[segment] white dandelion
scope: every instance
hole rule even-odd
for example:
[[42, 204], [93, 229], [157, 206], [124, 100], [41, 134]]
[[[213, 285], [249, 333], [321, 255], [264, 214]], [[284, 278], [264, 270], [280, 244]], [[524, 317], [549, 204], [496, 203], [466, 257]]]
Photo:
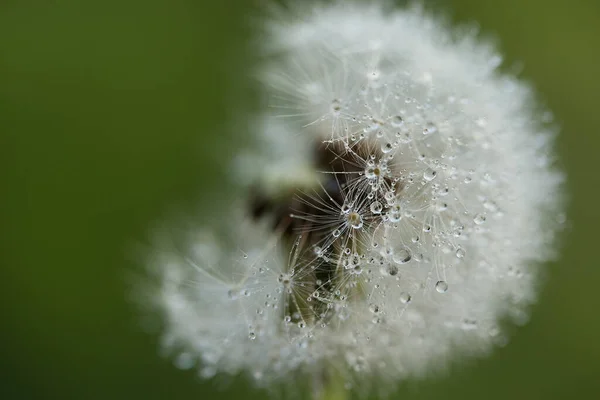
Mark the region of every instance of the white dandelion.
[[387, 391], [396, 382], [438, 371], [454, 359], [487, 354], [495, 344], [505, 343], [501, 321], [507, 318], [524, 323], [539, 282], [538, 265], [554, 257], [557, 216], [561, 213], [560, 188], [564, 175], [553, 167], [552, 143], [555, 132], [537, 108], [530, 87], [498, 69], [501, 58], [490, 45], [479, 43], [474, 32], [457, 32], [415, 8], [384, 13], [379, 6], [337, 2], [327, 6], [303, 5], [296, 10], [276, 13], [262, 38], [265, 60], [258, 69], [267, 107], [256, 126], [260, 148], [238, 157], [238, 176], [247, 187], [248, 197], [239, 201], [220, 228], [226, 237], [216, 236], [209, 227], [200, 229], [188, 250], [162, 253], [156, 265], [162, 284], [155, 302], [165, 318], [164, 347], [177, 353], [180, 366], [198, 366], [202, 376], [246, 372], [258, 385], [267, 386], [309, 376], [318, 398], [332, 382], [342, 382], [346, 389]]

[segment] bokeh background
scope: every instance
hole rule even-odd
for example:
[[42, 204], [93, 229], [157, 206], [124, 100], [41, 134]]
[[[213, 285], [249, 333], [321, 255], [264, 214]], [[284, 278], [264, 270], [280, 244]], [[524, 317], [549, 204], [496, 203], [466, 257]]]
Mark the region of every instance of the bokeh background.
[[[128, 300], [128, 277], [140, 261], [130, 250], [145, 240], [152, 225], [176, 208], [200, 219], [224, 198], [232, 196], [225, 177], [225, 165], [233, 159], [248, 130], [240, 114], [239, 130], [222, 129], [235, 107], [253, 104], [253, 88], [243, 77], [253, 58], [245, 43], [251, 31], [244, 23], [252, 5], [243, 1], [131, 0], [1, 0], [0, 5], [0, 325], [0, 398], [5, 399], [258, 399], [266, 396], [238, 378], [225, 385], [199, 381], [193, 372], [176, 370], [168, 360], [157, 355], [157, 337], [141, 331], [138, 312]], [[552, 109], [562, 129], [557, 148], [569, 178], [569, 227], [564, 237], [560, 261], [550, 264], [539, 302], [528, 325], [516, 331], [509, 345], [483, 360], [453, 367], [447, 375], [401, 385], [394, 399], [527, 399], [600, 398], [600, 252], [597, 241], [600, 227], [599, 183], [600, 113], [600, 3], [596, 0], [440, 0], [426, 4], [457, 22], [477, 21], [485, 35], [497, 40], [509, 66], [522, 61], [522, 75], [538, 89], [541, 99]]]

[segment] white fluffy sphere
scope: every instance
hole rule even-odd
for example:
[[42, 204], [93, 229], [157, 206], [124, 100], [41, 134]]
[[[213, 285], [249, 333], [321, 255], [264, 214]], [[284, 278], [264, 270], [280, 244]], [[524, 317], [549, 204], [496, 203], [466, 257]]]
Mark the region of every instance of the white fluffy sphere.
[[[348, 384], [380, 380], [392, 382], [438, 369], [451, 359], [487, 353], [494, 343], [504, 343], [500, 321], [508, 316], [525, 323], [528, 305], [534, 301], [539, 280], [538, 265], [553, 257], [563, 175], [553, 167], [552, 144], [554, 133], [533, 100], [530, 87], [498, 70], [501, 58], [489, 45], [479, 43], [472, 32], [455, 32], [415, 8], [384, 13], [379, 7], [337, 2], [330, 6], [304, 8], [268, 21], [264, 47], [267, 57], [259, 73], [267, 106], [255, 132], [264, 145], [238, 159], [245, 181], [265, 197], [283, 204], [284, 212], [253, 220], [242, 198], [223, 225], [230, 239], [214, 239], [208, 230], [194, 240], [188, 254], [165, 253], [159, 263], [163, 285], [156, 302], [166, 317], [165, 347], [184, 350], [184, 360], [198, 360], [204, 376], [245, 371], [262, 384], [288, 379], [297, 371], [328, 379], [341, 376]], [[299, 189], [295, 198], [285, 197], [292, 189]], [[325, 167], [317, 161], [326, 157]]]

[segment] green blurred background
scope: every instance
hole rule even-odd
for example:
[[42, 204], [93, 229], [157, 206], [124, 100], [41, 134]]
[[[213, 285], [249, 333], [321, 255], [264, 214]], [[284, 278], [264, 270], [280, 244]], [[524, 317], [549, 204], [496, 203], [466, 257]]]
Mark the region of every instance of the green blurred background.
[[[138, 312], [128, 301], [127, 273], [138, 267], [130, 248], [146, 238], [152, 224], [175, 209], [203, 217], [222, 196], [230, 196], [222, 168], [235, 156], [236, 140], [247, 132], [242, 115], [235, 133], [221, 128], [234, 107], [252, 102], [253, 89], [243, 77], [253, 56], [243, 48], [249, 31], [242, 23], [250, 10], [240, 1], [149, 0], [145, 1], [1, 0], [0, 5], [0, 295], [2, 301], [0, 325], [0, 399], [107, 399], [262, 398], [266, 395], [238, 379], [224, 385], [196, 380], [194, 371], [182, 372], [157, 355], [157, 337], [141, 331]], [[569, 224], [560, 261], [550, 265], [541, 297], [529, 324], [517, 330], [509, 345], [489, 358], [453, 368], [448, 375], [402, 386], [394, 398], [527, 399], [600, 398], [600, 274], [597, 239], [600, 225], [598, 148], [600, 143], [600, 3], [595, 0], [515, 0], [493, 1], [471, 0], [437, 1], [429, 4], [458, 22], [477, 21], [485, 34], [497, 39], [509, 65], [520, 60], [524, 65], [522, 76], [534, 84], [562, 127], [557, 149], [569, 177]]]

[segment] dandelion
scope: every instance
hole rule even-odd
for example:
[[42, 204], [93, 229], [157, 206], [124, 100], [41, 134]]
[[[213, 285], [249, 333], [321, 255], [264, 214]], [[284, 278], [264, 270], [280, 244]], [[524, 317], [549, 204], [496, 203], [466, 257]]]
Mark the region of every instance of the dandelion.
[[310, 379], [316, 398], [325, 398], [328, 389], [340, 383], [345, 390], [388, 392], [396, 382], [442, 370], [449, 362], [470, 356], [480, 356], [506, 341], [500, 322], [506, 318], [525, 323], [530, 304], [535, 300], [539, 278], [538, 265], [553, 257], [561, 209], [560, 188], [564, 175], [553, 166], [552, 145], [555, 130], [541, 117], [530, 87], [498, 69], [501, 59], [491, 46], [478, 42], [474, 32], [455, 31], [416, 8], [386, 12], [377, 6], [337, 2], [329, 6], [303, 5], [269, 19], [263, 46], [265, 58], [258, 71], [267, 107], [255, 125], [260, 148], [238, 157], [237, 174], [249, 193], [235, 205], [219, 228], [202, 227], [184, 252], [161, 252], [156, 264], [161, 284], [154, 302], [166, 319], [163, 347], [178, 354], [179, 367], [198, 366], [202, 377], [244, 372], [259, 385], [267, 387], [297, 379]]

